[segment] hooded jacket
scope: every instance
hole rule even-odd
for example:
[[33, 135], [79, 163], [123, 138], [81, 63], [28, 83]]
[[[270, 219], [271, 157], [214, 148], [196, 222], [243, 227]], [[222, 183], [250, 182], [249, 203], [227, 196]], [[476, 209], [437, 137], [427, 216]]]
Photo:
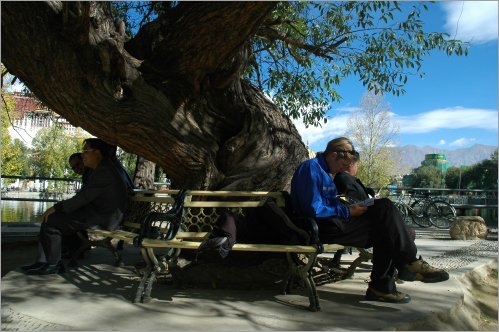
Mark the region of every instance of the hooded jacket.
[[330, 218], [349, 219], [350, 215], [350, 209], [345, 205], [343, 205], [337, 197], [338, 193], [335, 185], [330, 175], [330, 170], [322, 153], [318, 153], [316, 157], [305, 161], [299, 165], [294, 174], [291, 183], [291, 200], [295, 212], [302, 216], [316, 218]]

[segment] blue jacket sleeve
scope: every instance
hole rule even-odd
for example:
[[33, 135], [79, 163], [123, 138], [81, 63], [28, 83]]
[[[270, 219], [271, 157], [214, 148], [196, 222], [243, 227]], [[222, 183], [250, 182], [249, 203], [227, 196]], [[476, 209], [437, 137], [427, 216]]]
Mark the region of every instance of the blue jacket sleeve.
[[298, 212], [306, 216], [316, 218], [324, 218], [333, 217], [337, 218], [348, 219], [350, 215], [348, 207], [342, 204], [336, 197], [337, 193], [333, 182], [327, 174], [322, 170], [318, 164], [304, 163], [296, 171], [292, 181], [291, 192], [293, 203], [297, 208]]

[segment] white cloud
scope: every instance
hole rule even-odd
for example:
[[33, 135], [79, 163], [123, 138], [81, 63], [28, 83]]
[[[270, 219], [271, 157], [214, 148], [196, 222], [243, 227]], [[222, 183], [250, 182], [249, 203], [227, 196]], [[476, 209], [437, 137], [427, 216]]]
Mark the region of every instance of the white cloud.
[[[409, 116], [400, 116], [393, 114], [395, 121], [400, 125], [400, 134], [424, 134], [445, 129], [469, 129], [474, 128], [488, 130], [498, 130], [498, 110], [465, 108], [461, 107], [450, 107], [448, 108], [434, 110]], [[308, 144], [312, 149], [318, 150], [322, 149], [324, 144], [331, 139], [340, 136], [345, 135], [347, 131], [347, 125], [350, 114], [345, 112], [342, 114], [336, 110], [336, 114], [341, 114], [328, 119], [328, 122], [320, 127], [315, 127], [309, 126], [307, 129], [301, 120], [292, 120], [302, 138], [303, 142]], [[449, 147], [456, 147], [469, 144], [476, 140], [473, 138], [461, 138], [448, 144]], [[442, 146], [447, 144], [446, 139], [440, 139], [438, 145]]]
[[442, 2], [442, 7], [446, 14], [446, 21], [444, 28], [450, 35], [451, 37], [465, 41], [469, 41], [477, 43], [484, 43], [490, 41], [497, 40], [498, 36], [498, 1], [449, 1], [447, 2]]
[[335, 109], [334, 111], [337, 113], [351, 113], [355, 111], [361, 109], [357, 106], [353, 107], [347, 106], [343, 107], [340, 107]]
[[449, 146], [454, 147], [461, 147], [469, 145], [475, 141], [477, 140], [474, 138], [463, 138], [465, 137], [457, 139], [449, 144]]
[[485, 109], [477, 109], [457, 107], [448, 107], [450, 108], [439, 109], [427, 112], [409, 116], [396, 116], [395, 119], [399, 122], [401, 134], [416, 133], [427, 133], [441, 129], [451, 129], [474, 128], [490, 130], [497, 130], [498, 126], [498, 114], [497, 110]]
[[329, 140], [338, 136], [344, 135], [347, 129], [347, 122], [349, 115], [345, 114], [329, 118], [326, 124], [322, 124], [322, 127], [316, 127], [310, 126], [306, 129], [302, 120], [293, 120], [294, 125], [295, 125], [302, 138], [302, 141], [309, 144], [309, 146], [321, 140]]

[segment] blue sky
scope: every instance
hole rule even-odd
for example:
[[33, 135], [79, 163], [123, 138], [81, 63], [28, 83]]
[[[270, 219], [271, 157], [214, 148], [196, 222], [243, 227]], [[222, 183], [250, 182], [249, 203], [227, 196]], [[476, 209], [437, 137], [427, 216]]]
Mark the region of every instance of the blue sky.
[[[477, 144], [498, 145], [498, 1], [452, 1], [432, 3], [423, 18], [426, 30], [448, 32], [452, 37], [471, 42], [468, 57], [448, 56], [443, 53], [435, 52], [423, 60], [422, 69], [425, 73], [424, 80], [417, 76], [410, 77], [405, 87], [406, 93], [398, 97], [387, 94], [384, 99], [390, 104], [394, 119], [401, 126], [397, 145], [401, 146], [411, 144], [452, 150]], [[305, 128], [301, 121], [294, 121], [304, 141], [315, 151], [321, 151], [330, 139], [346, 134], [348, 117], [351, 111], [356, 108], [366, 90], [354, 76], [344, 80], [337, 89], [342, 96], [342, 101], [331, 105], [328, 122], [320, 128], [316, 127]]]

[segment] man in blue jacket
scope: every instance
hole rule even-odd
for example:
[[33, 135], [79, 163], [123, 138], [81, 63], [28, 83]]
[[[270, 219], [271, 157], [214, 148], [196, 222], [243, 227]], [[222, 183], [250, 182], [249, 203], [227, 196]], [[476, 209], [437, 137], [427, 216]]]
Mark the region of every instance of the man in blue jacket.
[[431, 266], [420, 257], [416, 257], [417, 249], [399, 212], [389, 199], [377, 199], [373, 205], [369, 207], [357, 205], [345, 205], [337, 198], [338, 192], [331, 176], [335, 174], [346, 170], [354, 158], [355, 152], [352, 142], [343, 136], [330, 141], [323, 153], [318, 153], [316, 158], [304, 161], [296, 170], [291, 181], [291, 198], [295, 212], [302, 216], [315, 218], [318, 224], [320, 240], [324, 243], [333, 243], [349, 246], [368, 248], [373, 247], [373, 266], [370, 283], [365, 298], [369, 300], [397, 303], [406, 303], [410, 301], [410, 295], [397, 291], [395, 281], [395, 269], [398, 270], [400, 279], [409, 281], [438, 282], [446, 280], [450, 277], [446, 271]]

